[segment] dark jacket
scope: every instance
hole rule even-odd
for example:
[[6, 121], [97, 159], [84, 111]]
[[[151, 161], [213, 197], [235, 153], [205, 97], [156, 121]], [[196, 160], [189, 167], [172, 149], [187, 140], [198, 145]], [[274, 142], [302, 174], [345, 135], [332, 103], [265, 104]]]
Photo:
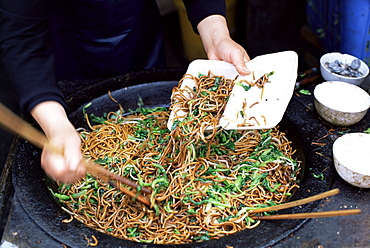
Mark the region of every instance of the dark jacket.
[[[65, 105], [62, 93], [58, 87], [56, 81], [64, 79], [70, 80], [79, 79], [106, 78], [121, 75], [127, 72], [160, 67], [165, 66], [163, 52], [160, 14], [154, 0], [0, 0], [0, 55], [6, 74], [18, 95], [21, 109], [28, 112], [38, 103], [49, 100], [57, 101]], [[189, 19], [195, 31], [198, 23], [207, 16], [214, 14], [219, 14], [225, 16], [225, 5], [224, 0], [184, 0], [188, 13]]]

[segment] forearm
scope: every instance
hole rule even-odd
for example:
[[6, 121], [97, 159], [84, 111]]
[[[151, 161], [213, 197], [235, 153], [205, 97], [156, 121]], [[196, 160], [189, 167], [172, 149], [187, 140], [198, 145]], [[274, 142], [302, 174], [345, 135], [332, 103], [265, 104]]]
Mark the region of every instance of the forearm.
[[184, 3], [188, 14], [188, 18], [191, 23], [192, 26], [195, 33], [199, 33], [197, 27], [200, 22], [209, 16], [216, 15], [218, 15], [226, 17], [226, 5], [224, 0], [183, 0]]
[[212, 15], [204, 19], [198, 24], [197, 28], [199, 33], [202, 40], [203, 45], [207, 53], [211, 51], [210, 50], [215, 48], [223, 39], [230, 39], [230, 36], [226, 20], [223, 16], [219, 15]]
[[46, 0], [24, 1], [26, 0], [0, 0], [0, 20], [1, 24], [0, 41], [0, 52], [5, 72], [18, 97], [19, 104], [23, 112], [28, 112], [39, 103], [50, 100], [56, 101], [63, 103], [63, 96], [56, 83], [54, 72], [54, 60], [52, 50], [48, 42], [49, 32], [49, 25], [47, 17], [46, 4]]
[[59, 133], [62, 128], [73, 128], [72, 124], [69, 121], [65, 111], [62, 105], [57, 102], [51, 101], [45, 101], [37, 105], [31, 110], [31, 114], [34, 118], [39, 124], [45, 133], [48, 139], [57, 133]]
[[238, 73], [242, 75], [246, 75], [250, 73], [246, 66], [246, 62], [250, 60], [249, 56], [243, 47], [231, 39], [227, 25], [225, 17], [218, 15], [213, 15], [204, 19], [199, 23], [197, 27], [204, 47], [207, 54], [208, 59], [213, 60], [220, 60], [225, 61], [234, 65]]

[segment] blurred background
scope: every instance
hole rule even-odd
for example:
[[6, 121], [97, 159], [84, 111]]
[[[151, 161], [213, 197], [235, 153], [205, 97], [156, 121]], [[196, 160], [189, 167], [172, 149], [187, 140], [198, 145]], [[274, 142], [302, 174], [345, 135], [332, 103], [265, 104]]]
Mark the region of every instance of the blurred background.
[[[324, 53], [336, 51], [351, 54], [361, 59], [369, 65], [369, 50], [370, 46], [369, 29], [369, 10], [370, 0], [281, 0], [277, 1], [261, 0], [226, 0], [227, 14], [229, 28], [233, 39], [246, 49], [251, 58], [264, 54], [288, 50], [295, 50], [299, 56], [299, 71], [302, 72], [313, 67], [319, 68], [319, 59]], [[187, 19], [186, 11], [181, 0], [157, 0], [162, 17], [165, 34], [165, 45], [168, 67], [181, 67], [186, 68], [190, 61], [201, 58], [206, 58], [199, 36], [194, 33]], [[0, 78], [0, 101], [17, 112], [17, 107], [13, 93], [6, 83], [6, 78]], [[0, 129], [0, 168], [4, 165], [13, 137], [13, 136]], [[368, 90], [368, 79], [361, 86]]]
[[[300, 33], [302, 28], [306, 22], [306, 2], [303, 0], [293, 1], [295, 0], [272, 1], [260, 0], [226, 0], [228, 24], [231, 35], [235, 40], [244, 47], [252, 58], [258, 55], [285, 50], [294, 50], [299, 52], [304, 50], [303, 38]], [[182, 0], [157, 0], [159, 6], [163, 17], [166, 37], [166, 46], [168, 66], [172, 67], [181, 66], [187, 66], [190, 61], [200, 58], [207, 58], [201, 43], [200, 37], [194, 33], [187, 19], [187, 15]]]
[[[319, 67], [319, 58], [326, 52], [338, 52], [350, 54], [361, 59], [368, 65], [370, 64], [370, 1], [366, 0], [283, 0], [279, 1], [257, 0], [226, 0], [228, 24], [232, 37], [247, 50], [251, 58], [259, 55], [287, 50], [295, 50], [298, 54], [300, 59], [299, 70], [305, 70], [310, 67]], [[195, 35], [187, 19], [186, 12], [181, 0], [157, 0], [162, 14], [165, 29], [167, 58], [170, 67], [183, 66], [187, 67], [189, 62], [198, 58], [206, 58], [199, 36]]]

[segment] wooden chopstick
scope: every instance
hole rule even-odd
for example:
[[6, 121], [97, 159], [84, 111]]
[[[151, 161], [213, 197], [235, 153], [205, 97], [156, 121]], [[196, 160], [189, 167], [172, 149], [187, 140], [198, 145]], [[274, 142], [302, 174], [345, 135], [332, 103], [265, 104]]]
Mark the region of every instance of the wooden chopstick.
[[[101, 166], [96, 163], [87, 160], [83, 160], [86, 167], [88, 173], [92, 175], [98, 175], [98, 177], [104, 181], [113, 180], [111, 179], [121, 182], [121, 183], [131, 187], [137, 189], [138, 185], [134, 182], [128, 179], [117, 174], [112, 173], [108, 170]], [[143, 187], [142, 186], [141, 191], [147, 194], [151, 194], [151, 190], [147, 188]]]
[[333, 189], [320, 194], [318, 194], [313, 196], [298, 200], [278, 205], [268, 207], [257, 209], [250, 210], [250, 213], [259, 213], [263, 212], [276, 211], [284, 209], [290, 208], [301, 205], [318, 200], [331, 196], [332, 196], [339, 193], [339, 189]]
[[287, 214], [283, 214], [263, 216], [251, 216], [252, 219], [259, 220], [271, 220], [292, 219], [301, 219], [314, 218], [333, 217], [340, 216], [353, 215], [358, 214], [362, 212], [361, 209], [350, 209], [348, 210], [337, 210], [331, 211], [315, 212], [305, 213]]
[[[86, 168], [87, 173], [88, 173], [108, 183], [112, 183], [111, 180], [115, 180], [121, 182], [121, 183], [134, 188], [137, 189], [138, 185], [134, 182], [128, 179], [117, 174], [112, 173], [108, 170], [96, 163], [85, 159], [83, 159], [83, 162]], [[64, 155], [62, 151], [51, 144], [47, 143], [44, 147], [50, 151], [54, 152], [60, 155]], [[141, 191], [145, 192], [143, 193], [151, 194], [151, 190], [147, 188], [142, 187]]]
[[[10, 110], [0, 103], [0, 124], [3, 128], [16, 135], [18, 135], [27, 140], [34, 145], [42, 149], [45, 148], [49, 150], [58, 154], [63, 155], [63, 151], [50, 144], [46, 136], [40, 131], [33, 127]], [[132, 187], [136, 189], [138, 188], [138, 185], [132, 181], [128, 179], [113, 173], [99, 165], [93, 162], [84, 159], [83, 161], [86, 167], [87, 172], [96, 177], [108, 183], [113, 185], [125, 194], [139, 201], [147, 206], [151, 206], [150, 201], [138, 194], [123, 187], [118, 183], [113, 183], [112, 180], [114, 180]], [[141, 190], [146, 193], [150, 194], [152, 192], [148, 189], [143, 187]]]
[[[132, 187], [136, 189], [137, 189], [138, 185], [132, 181], [128, 179], [113, 173], [112, 173], [106, 169], [99, 165], [95, 163], [90, 161], [84, 160], [84, 163], [86, 167], [87, 172], [95, 177], [100, 179], [105, 182], [108, 183], [132, 198], [135, 199], [149, 207], [151, 206], [151, 204], [148, 199], [147, 199], [139, 194], [121, 186], [120, 184], [121, 183]], [[148, 189], [143, 187], [142, 186], [141, 191], [149, 194], [152, 192]], [[116, 183], [111, 180], [115, 180], [119, 182], [121, 182], [120, 183]]]
[[[340, 216], [353, 215], [361, 213], [361, 209], [351, 209], [349, 210], [339, 210], [319, 212], [302, 213], [290, 214], [282, 214], [261, 216], [255, 215], [250, 217], [256, 220], [269, 220], [292, 219], [299, 219], [316, 218], [331, 217]], [[263, 212], [276, 211], [293, 207], [301, 205], [318, 200], [334, 195], [339, 193], [339, 189], [333, 189], [320, 194], [309, 197], [291, 202], [286, 203], [274, 206], [257, 209], [251, 210], [250, 214], [260, 213]]]

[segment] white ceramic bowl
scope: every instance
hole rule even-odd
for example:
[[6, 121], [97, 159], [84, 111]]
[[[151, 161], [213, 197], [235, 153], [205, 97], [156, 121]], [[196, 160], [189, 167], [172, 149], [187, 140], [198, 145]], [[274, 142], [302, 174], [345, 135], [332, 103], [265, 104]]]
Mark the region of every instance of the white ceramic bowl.
[[314, 105], [318, 113], [323, 119], [332, 124], [340, 126], [347, 126], [352, 125], [360, 121], [366, 114], [370, 106], [370, 96], [365, 90], [355, 85], [344, 82], [336, 81], [329, 81], [317, 85], [314, 90]]
[[338, 173], [344, 180], [352, 185], [362, 188], [370, 188], [370, 134], [364, 133], [350, 133], [342, 136], [335, 141], [333, 145], [333, 154], [334, 164], [336, 169]]
[[343, 76], [330, 72], [330, 71], [325, 65], [325, 63], [330, 62], [328, 63], [333, 62], [337, 60], [342, 63], [350, 65], [353, 60], [358, 58], [348, 54], [343, 54], [338, 52], [334, 52], [332, 53], [328, 53], [323, 55], [320, 59], [320, 69], [322, 77], [327, 81], [341, 81], [349, 83], [356, 85], [359, 85], [365, 80], [369, 73], [369, 68], [361, 59], [360, 62], [361, 62], [359, 70], [363, 75], [362, 77], [353, 77]]

